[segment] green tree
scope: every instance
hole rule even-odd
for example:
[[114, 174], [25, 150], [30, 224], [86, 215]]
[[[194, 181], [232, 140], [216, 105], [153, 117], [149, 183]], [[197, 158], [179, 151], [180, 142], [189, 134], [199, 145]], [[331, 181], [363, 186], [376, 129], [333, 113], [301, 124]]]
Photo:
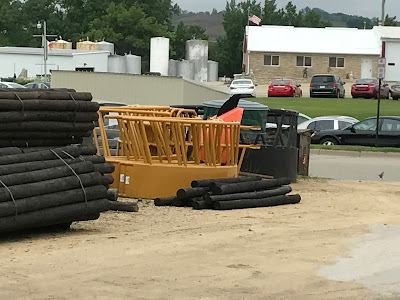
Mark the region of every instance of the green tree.
[[208, 36], [205, 34], [205, 30], [198, 26], [187, 26], [181, 21], [177, 26], [175, 30], [175, 35], [171, 42], [172, 50], [173, 48], [172, 58], [179, 60], [185, 58], [186, 50], [186, 41], [191, 39], [195, 39], [208, 40]]
[[169, 26], [167, 27], [171, 32], [173, 29], [171, 21], [172, 15], [180, 12], [180, 9], [178, 5], [172, 5], [171, 0], [52, 0], [57, 3], [57, 4], [64, 16], [63, 25], [63, 29], [60, 35], [68, 37], [74, 42], [78, 41], [80, 39], [86, 39], [86, 33], [90, 30], [92, 21], [100, 18], [106, 14], [108, 9], [113, 2], [116, 6], [120, 4], [128, 8], [133, 6], [138, 7], [148, 16], [152, 16], [158, 24]]
[[279, 20], [277, 14], [277, 9], [276, 0], [265, 0], [264, 5], [262, 12], [262, 24], [267, 25], [277, 25]]
[[121, 3], [119, 4], [111, 3], [107, 9], [105, 15], [92, 21], [90, 25], [90, 29], [86, 34], [93, 40], [100, 40], [105, 39], [115, 44], [116, 51], [119, 55], [130, 52], [142, 56], [143, 67], [144, 71], [148, 69], [149, 60], [150, 38], [157, 36], [161, 36], [171, 38], [172, 34], [168, 30], [166, 25], [159, 24], [155, 18], [147, 16], [145, 12], [137, 5], [133, 5], [128, 7]]
[[290, 0], [285, 7], [284, 11], [283, 12], [283, 16], [282, 20], [284, 25], [289, 26], [301, 26], [303, 21], [303, 18], [302, 13], [297, 11], [297, 8]]
[[218, 61], [221, 69], [224, 75], [231, 76], [236, 73], [241, 73], [242, 69], [242, 60], [244, 31], [248, 21], [248, 11], [258, 16], [261, 16], [261, 5], [255, 0], [249, 0], [236, 4], [235, 0], [231, 0], [230, 2], [227, 2], [223, 18], [223, 24], [226, 36], [217, 40], [217, 47], [221, 54], [216, 54], [215, 57], [221, 57]]
[[302, 26], [307, 27], [316, 28], [321, 27], [327, 27], [331, 26], [331, 23], [326, 21], [322, 20], [320, 15], [316, 12], [314, 10], [310, 10], [304, 17]]
[[23, 30], [22, 26], [22, 21], [19, 16], [19, 12], [21, 8], [22, 4], [18, 1], [2, 1], [0, 4], [0, 16], [1, 14], [0, 23], [0, 46], [13, 46], [15, 41], [16, 34], [21, 35], [22, 30]]
[[384, 21], [384, 26], [398, 26], [398, 23], [396, 19], [396, 16], [392, 17], [388, 17], [390, 16], [387, 14]]
[[40, 22], [46, 21], [47, 27], [47, 34], [54, 35], [63, 35], [65, 26], [64, 21], [64, 17], [63, 13], [60, 9], [56, 0], [28, 0], [24, 2], [20, 12], [23, 19], [23, 26], [26, 33], [27, 34], [25, 42], [25, 47], [28, 43], [29, 46], [40, 47], [41, 45], [41, 38], [33, 38], [32, 35], [35, 34], [40, 34], [43, 32], [43, 28], [39, 29], [36, 28], [37, 23]]
[[373, 26], [373, 22], [368, 18], [353, 16], [347, 20], [346, 23], [347, 27], [352, 28], [356, 28], [363, 29], [365, 25], [366, 30], [367, 29], [371, 29]]

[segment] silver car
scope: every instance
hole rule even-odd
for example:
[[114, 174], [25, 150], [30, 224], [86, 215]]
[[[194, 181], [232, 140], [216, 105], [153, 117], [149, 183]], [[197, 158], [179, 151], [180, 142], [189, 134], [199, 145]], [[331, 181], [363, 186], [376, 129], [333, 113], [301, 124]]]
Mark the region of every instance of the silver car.
[[25, 87], [24, 86], [17, 83], [11, 82], [0, 82], [0, 89], [17, 88], [21, 88], [25, 89]]
[[255, 86], [251, 79], [235, 79], [237, 80], [233, 80], [229, 88], [230, 89], [230, 93], [231, 95], [236, 94], [240, 94], [245, 96], [254, 97], [256, 96], [256, 93]]
[[333, 130], [342, 129], [347, 127], [360, 121], [356, 119], [348, 116], [320, 116], [322, 117], [317, 117], [304, 122], [298, 125], [297, 129], [308, 129], [313, 131], [313, 132], [325, 130]]

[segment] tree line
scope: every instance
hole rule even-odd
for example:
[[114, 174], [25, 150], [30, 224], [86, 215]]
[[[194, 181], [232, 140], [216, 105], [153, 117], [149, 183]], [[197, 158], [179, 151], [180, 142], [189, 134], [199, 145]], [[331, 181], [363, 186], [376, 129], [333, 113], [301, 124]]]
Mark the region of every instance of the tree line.
[[[185, 42], [189, 39], [209, 39], [204, 29], [198, 26], [188, 26], [181, 22], [175, 26], [172, 23], [172, 16], [181, 13], [181, 8], [171, 0], [12, 0], [8, 1], [0, 1], [0, 46], [11, 46], [40, 47], [41, 40], [32, 36], [36, 34], [41, 34], [42, 30], [36, 28], [37, 21], [46, 21], [48, 34], [55, 34], [68, 41], [75, 43], [82, 40], [100, 41], [104, 40], [114, 43], [117, 54], [131, 53], [142, 56], [143, 70], [147, 72], [149, 65], [150, 38], [156, 36], [162, 36], [170, 38], [170, 57], [176, 59], [183, 59], [185, 55]], [[230, 76], [241, 71], [242, 53], [244, 30], [248, 20], [248, 11], [262, 18], [262, 25], [287, 25], [307, 27], [322, 27], [331, 26], [330, 22], [324, 21], [316, 10], [307, 9], [299, 10], [290, 0], [284, 8], [278, 8], [275, 0], [265, 0], [263, 4], [253, 0], [248, 0], [238, 3], [234, 0], [228, 0], [223, 16], [223, 25], [226, 35], [214, 41], [209, 41], [209, 58], [219, 62], [219, 74]], [[395, 18], [386, 17], [388, 23], [397, 23]], [[212, 13], [217, 13], [215, 8]]]

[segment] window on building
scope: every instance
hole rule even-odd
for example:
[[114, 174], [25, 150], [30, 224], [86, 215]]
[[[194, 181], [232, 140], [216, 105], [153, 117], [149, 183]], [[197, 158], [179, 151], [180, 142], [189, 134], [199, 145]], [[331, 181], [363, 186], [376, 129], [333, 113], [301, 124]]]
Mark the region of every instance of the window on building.
[[308, 56], [297, 56], [296, 65], [298, 66], [307, 67], [311, 67], [312, 65], [312, 57]]
[[88, 72], [94, 72], [94, 68], [92, 67], [77, 67], [76, 66], [75, 71]]
[[264, 65], [269, 66], [279, 66], [280, 64], [280, 57], [276, 55], [264, 55]]
[[329, 57], [329, 67], [334, 68], [343, 68], [344, 66], [344, 58], [342, 57]]

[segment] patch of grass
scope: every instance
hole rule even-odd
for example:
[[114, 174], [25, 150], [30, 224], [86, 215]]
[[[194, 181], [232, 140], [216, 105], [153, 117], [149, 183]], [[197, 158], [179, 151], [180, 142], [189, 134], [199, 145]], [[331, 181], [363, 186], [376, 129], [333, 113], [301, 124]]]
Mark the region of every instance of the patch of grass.
[[[341, 115], [350, 116], [360, 120], [362, 120], [369, 117], [376, 116], [377, 108], [377, 99], [357, 99], [317, 98], [288, 98], [284, 97], [282, 98], [272, 97], [270, 98], [252, 98], [247, 100], [258, 102], [273, 108], [283, 108], [297, 111], [312, 117], [331, 115]], [[381, 100], [380, 115], [400, 116], [400, 101], [390, 100]]]
[[395, 152], [400, 153], [400, 148], [382, 147], [377, 147], [379, 148], [373, 147], [362, 146], [352, 145], [328, 145], [312, 144], [310, 149], [317, 149], [336, 150], [351, 151], [355, 151], [362, 152], [360, 151], [379, 152]]

